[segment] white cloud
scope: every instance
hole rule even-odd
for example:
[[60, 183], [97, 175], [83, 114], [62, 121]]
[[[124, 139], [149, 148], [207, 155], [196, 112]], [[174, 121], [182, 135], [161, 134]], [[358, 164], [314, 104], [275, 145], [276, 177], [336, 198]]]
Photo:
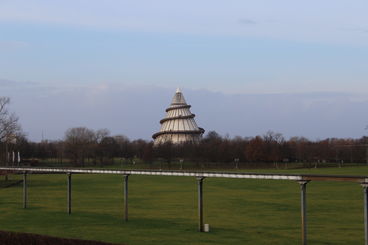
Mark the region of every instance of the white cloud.
[[[36, 0], [32, 1], [20, 0], [9, 0], [0, 2], [0, 21], [17, 21], [53, 23], [100, 28], [115, 28], [136, 31], [188, 33], [193, 34], [228, 35], [236, 35], [256, 37], [262, 37], [308, 41], [337, 42], [343, 42], [363, 44], [368, 42], [368, 38], [360, 35], [341, 32], [339, 29], [348, 26], [356, 26], [360, 29], [360, 24], [368, 22], [368, 16], [366, 12], [368, 5], [366, 1], [360, 0], [347, 5], [345, 1], [330, 0], [326, 1], [316, 1], [298, 2], [290, 0], [274, 1], [257, 1], [251, 2], [238, 0], [229, 2], [208, 0], [202, 1], [174, 1], [164, 0], [152, 1], [148, 0], [120, 1], [108, 0], [104, 1], [92, 0], [54, 1]], [[257, 28], [247, 29], [236, 23], [236, 20], [249, 25], [254, 23], [257, 19]], [[276, 21], [266, 21], [271, 19]]]
[[0, 50], [12, 50], [22, 48], [28, 47], [29, 45], [29, 43], [21, 41], [1, 41], [0, 39]]
[[0, 87], [9, 87], [17, 85], [17, 82], [11, 80], [1, 79], [0, 80]]

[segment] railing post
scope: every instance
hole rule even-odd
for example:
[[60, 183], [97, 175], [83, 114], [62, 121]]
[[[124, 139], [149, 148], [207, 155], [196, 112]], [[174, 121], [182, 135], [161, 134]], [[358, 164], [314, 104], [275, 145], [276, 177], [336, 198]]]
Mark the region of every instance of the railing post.
[[199, 232], [203, 232], [204, 230], [203, 213], [203, 180], [206, 178], [204, 177], [197, 177], [198, 193], [198, 208], [199, 228]]
[[26, 170], [23, 174], [23, 208], [26, 209], [27, 207], [28, 196], [27, 183], [28, 185], [27, 180], [27, 174]]
[[127, 221], [128, 221], [128, 179], [129, 175], [124, 175], [124, 220]]
[[67, 173], [67, 213], [70, 214], [71, 214], [72, 204], [71, 206], [72, 198], [72, 182], [71, 178], [72, 174], [71, 173]]
[[368, 245], [368, 183], [364, 183], [360, 184], [362, 185], [364, 193], [364, 220], [365, 238], [365, 245]]
[[303, 180], [297, 182], [300, 184], [301, 196], [301, 225], [302, 239], [302, 243], [303, 245], [307, 245], [307, 215], [306, 210], [307, 206], [306, 199], [306, 186], [309, 181], [310, 180]]

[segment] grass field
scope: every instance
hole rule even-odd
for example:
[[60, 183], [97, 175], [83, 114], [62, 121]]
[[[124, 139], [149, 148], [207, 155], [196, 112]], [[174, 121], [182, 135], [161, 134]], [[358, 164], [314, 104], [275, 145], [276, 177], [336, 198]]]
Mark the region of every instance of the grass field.
[[[63, 237], [95, 240], [132, 245], [151, 244], [281, 244], [300, 244], [300, 199], [299, 185], [292, 181], [223, 179], [209, 178], [204, 181], [204, 203], [205, 223], [210, 223], [211, 233], [197, 233], [197, 194], [195, 177], [129, 176], [129, 204], [130, 222], [123, 222], [123, 185], [122, 176], [110, 175], [73, 175], [73, 212], [70, 216], [66, 212], [66, 175], [29, 175], [29, 209], [22, 209], [22, 189], [21, 185], [0, 189], [0, 230], [27, 232]], [[360, 184], [344, 182], [310, 182], [308, 186], [308, 224], [310, 244], [364, 244], [363, 201], [363, 192]], [[264, 172], [337, 174], [368, 175], [368, 167], [351, 167], [347, 168], [282, 170], [278, 171], [257, 170]], [[11, 179], [22, 179], [20, 175], [11, 175]]]

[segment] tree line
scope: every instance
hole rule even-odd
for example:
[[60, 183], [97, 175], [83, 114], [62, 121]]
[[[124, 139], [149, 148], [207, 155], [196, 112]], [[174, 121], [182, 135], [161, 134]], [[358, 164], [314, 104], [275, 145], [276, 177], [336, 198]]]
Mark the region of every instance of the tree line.
[[282, 134], [270, 131], [256, 137], [243, 137], [237, 136], [232, 138], [220, 135], [214, 131], [208, 132], [198, 144], [187, 143], [178, 145], [167, 143], [155, 146], [152, 141], [140, 139], [132, 140], [123, 135], [111, 135], [108, 129], [95, 130], [84, 127], [71, 128], [66, 131], [63, 139], [54, 141], [46, 140], [39, 142], [33, 142], [27, 139], [20, 126], [16, 115], [8, 111], [9, 98], [0, 97], [0, 159], [2, 163], [10, 161], [9, 152], [20, 152], [24, 162], [46, 159], [55, 159], [58, 164], [70, 163], [74, 166], [96, 165], [103, 165], [110, 164], [115, 158], [124, 159], [133, 162], [138, 159], [147, 163], [158, 161], [166, 162], [170, 166], [171, 162], [184, 161], [199, 164], [208, 162], [228, 164], [233, 163], [238, 164], [245, 163], [264, 164], [312, 163], [316, 164], [333, 163], [368, 163], [368, 136], [357, 139], [351, 139], [331, 138], [313, 141], [303, 137], [292, 137], [286, 140]]
[[130, 160], [140, 159], [148, 164], [158, 160], [168, 164], [181, 159], [199, 164], [204, 162], [223, 163], [267, 163], [271, 164], [284, 163], [312, 163], [316, 164], [331, 163], [366, 163], [368, 151], [368, 137], [363, 137], [359, 139], [342, 139], [334, 138], [312, 141], [302, 137], [293, 137], [287, 140], [279, 133], [270, 131], [261, 136], [249, 137], [224, 137], [213, 131], [209, 132], [198, 144], [188, 143], [179, 145], [168, 143], [154, 146], [152, 141], [142, 140], [131, 140], [122, 135], [111, 136], [107, 129], [94, 130], [82, 127], [68, 129], [63, 140], [35, 142], [28, 141], [25, 137], [20, 137], [14, 147], [22, 153], [23, 158], [30, 159], [56, 159], [61, 164], [68, 161], [77, 166], [110, 164], [114, 158]]

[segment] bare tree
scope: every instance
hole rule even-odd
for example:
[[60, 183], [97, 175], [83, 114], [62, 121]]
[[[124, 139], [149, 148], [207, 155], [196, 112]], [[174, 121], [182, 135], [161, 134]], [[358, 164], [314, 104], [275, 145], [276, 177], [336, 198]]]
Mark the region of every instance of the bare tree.
[[20, 131], [20, 126], [18, 122], [18, 118], [14, 113], [10, 113], [7, 108], [11, 100], [7, 97], [0, 97], [0, 142], [9, 142], [14, 140], [16, 136]]
[[[10, 100], [8, 97], [0, 97], [0, 146], [2, 146], [4, 150], [1, 150], [0, 155], [0, 159], [1, 159], [7, 163], [9, 162], [9, 143], [16, 143], [15, 141], [18, 135], [22, 134], [21, 133], [21, 128], [18, 122], [18, 118], [14, 113], [10, 113], [7, 107], [9, 106]], [[3, 157], [1, 157], [1, 152], [3, 153]]]
[[96, 131], [95, 134], [96, 142], [99, 143], [106, 137], [110, 136], [110, 131], [107, 129], [100, 129]]
[[133, 154], [131, 148], [131, 144], [129, 138], [123, 135], [116, 135], [118, 136], [114, 136], [114, 138], [118, 146], [117, 153], [117, 157], [124, 158], [129, 158], [133, 157]]
[[67, 152], [73, 160], [75, 165], [80, 165], [84, 166], [85, 162], [85, 158], [89, 156], [91, 149], [94, 145], [96, 141], [96, 135], [94, 131], [85, 127], [78, 127], [76, 128], [71, 128], [66, 131], [65, 136], [65, 144]]

